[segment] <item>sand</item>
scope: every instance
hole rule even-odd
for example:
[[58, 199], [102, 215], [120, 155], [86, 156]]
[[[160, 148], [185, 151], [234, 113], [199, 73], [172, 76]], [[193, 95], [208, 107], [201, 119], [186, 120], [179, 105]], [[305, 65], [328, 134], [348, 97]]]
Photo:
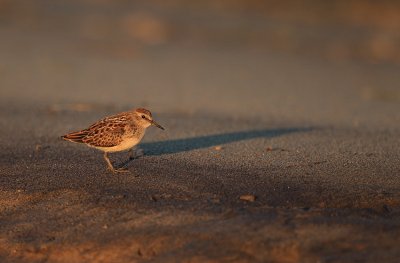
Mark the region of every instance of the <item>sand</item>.
[[[216, 45], [162, 45], [134, 50], [132, 57], [121, 58], [112, 53], [92, 53], [84, 41], [64, 37], [54, 37], [53, 33], [24, 31], [3, 25], [1, 29], [0, 56], [2, 60], [0, 77], [0, 261], [5, 262], [339, 262], [396, 262], [400, 256], [400, 108], [399, 65], [394, 63], [373, 64], [354, 60], [333, 60], [241, 47], [222, 48]], [[114, 164], [129, 168], [130, 174], [112, 174], [106, 171], [106, 165], [99, 151], [63, 141], [59, 137], [67, 132], [86, 127], [102, 117], [139, 106], [147, 107], [166, 131], [150, 128], [139, 148], [144, 151], [144, 156], [129, 162], [126, 153], [111, 154]]]

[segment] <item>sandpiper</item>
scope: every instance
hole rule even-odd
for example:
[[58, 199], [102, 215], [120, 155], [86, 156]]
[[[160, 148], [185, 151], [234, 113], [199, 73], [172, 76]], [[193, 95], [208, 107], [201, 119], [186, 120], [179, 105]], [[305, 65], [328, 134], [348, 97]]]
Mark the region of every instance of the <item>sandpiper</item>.
[[90, 126], [89, 128], [79, 131], [70, 133], [62, 136], [63, 139], [73, 142], [86, 144], [86, 145], [100, 150], [104, 152], [104, 158], [107, 163], [108, 167], [113, 173], [120, 172], [127, 172], [127, 170], [120, 168], [115, 170], [108, 157], [108, 153], [113, 152], [117, 152], [127, 150], [132, 154], [132, 148], [140, 142], [144, 135], [147, 127], [153, 125], [163, 130], [165, 129], [153, 120], [151, 112], [148, 110], [143, 108], [139, 108], [131, 111], [121, 113], [103, 118]]

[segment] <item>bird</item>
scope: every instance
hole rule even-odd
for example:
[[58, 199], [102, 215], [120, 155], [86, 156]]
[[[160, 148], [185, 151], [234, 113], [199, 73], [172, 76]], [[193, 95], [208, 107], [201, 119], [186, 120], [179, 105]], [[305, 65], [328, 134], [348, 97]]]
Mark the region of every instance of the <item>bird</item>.
[[121, 168], [115, 169], [107, 155], [110, 153], [130, 150], [130, 160], [132, 155], [132, 148], [140, 142], [144, 136], [147, 128], [152, 125], [164, 130], [164, 127], [155, 122], [150, 111], [144, 108], [137, 108], [132, 110], [109, 116], [99, 120], [85, 129], [69, 133], [65, 135], [61, 136], [61, 138], [67, 141], [84, 144], [104, 152], [103, 156], [107, 164], [109, 170], [114, 173], [128, 172], [128, 170]]

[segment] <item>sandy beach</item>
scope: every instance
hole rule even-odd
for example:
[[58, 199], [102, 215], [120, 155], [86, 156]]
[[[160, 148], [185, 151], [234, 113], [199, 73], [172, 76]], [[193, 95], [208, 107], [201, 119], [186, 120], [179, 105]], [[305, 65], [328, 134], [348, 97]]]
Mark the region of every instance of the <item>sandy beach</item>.
[[[361, 55], [355, 52], [326, 51], [323, 43], [331, 41], [331, 35], [324, 33], [327, 28], [345, 39], [350, 35], [361, 34], [360, 39], [372, 32], [349, 26], [310, 24], [288, 19], [258, 16], [245, 12], [239, 16], [234, 11], [224, 12], [188, 6], [178, 8], [173, 5], [161, 8], [156, 4], [137, 4], [125, 9], [118, 5], [57, 3], [40, 2], [40, 8], [23, 9], [17, 4], [4, 5], [0, 25], [0, 262], [371, 262], [396, 262], [400, 257], [400, 65], [396, 60], [397, 49], [388, 55]], [[98, 119], [135, 107], [147, 107], [166, 131], [150, 128], [138, 148], [144, 150], [144, 156], [128, 162], [126, 153], [111, 154], [114, 164], [130, 169], [128, 174], [110, 174], [100, 151], [61, 140], [62, 134], [87, 127]], [[269, 37], [256, 37], [258, 31], [287, 32], [288, 43], [298, 43], [291, 48], [272, 45]], [[111, 30], [116, 23], [121, 28], [135, 28], [132, 32]]]

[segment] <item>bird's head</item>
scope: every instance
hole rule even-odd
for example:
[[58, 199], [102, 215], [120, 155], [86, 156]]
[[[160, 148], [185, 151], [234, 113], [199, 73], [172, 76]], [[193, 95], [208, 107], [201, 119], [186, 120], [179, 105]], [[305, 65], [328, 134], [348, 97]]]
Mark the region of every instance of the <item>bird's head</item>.
[[142, 108], [137, 108], [139, 109], [135, 109], [134, 112], [135, 116], [139, 123], [141, 125], [146, 128], [152, 125], [153, 125], [163, 130], [164, 130], [164, 128], [153, 120], [151, 112], [149, 110]]

